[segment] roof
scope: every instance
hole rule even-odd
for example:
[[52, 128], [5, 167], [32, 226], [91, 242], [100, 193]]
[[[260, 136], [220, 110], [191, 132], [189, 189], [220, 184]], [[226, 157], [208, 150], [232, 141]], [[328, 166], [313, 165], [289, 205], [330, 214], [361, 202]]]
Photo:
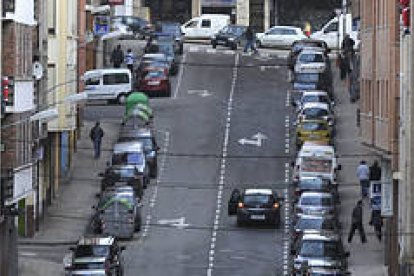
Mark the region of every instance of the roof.
[[303, 105], [303, 109], [312, 108], [317, 108], [329, 110], [329, 108], [328, 104], [320, 102], [310, 102], [308, 103], [304, 103]]
[[272, 193], [273, 193], [271, 189], [246, 189], [244, 193], [246, 195], [260, 194], [267, 195], [272, 195]]
[[111, 236], [103, 237], [96, 236], [92, 237], [83, 237], [78, 241], [78, 245], [111, 245], [114, 243], [115, 239], [115, 238]]
[[137, 141], [129, 141], [131, 142], [126, 142], [116, 143], [114, 146], [113, 151], [116, 152], [136, 151], [142, 152], [143, 150], [143, 145], [141, 142]]

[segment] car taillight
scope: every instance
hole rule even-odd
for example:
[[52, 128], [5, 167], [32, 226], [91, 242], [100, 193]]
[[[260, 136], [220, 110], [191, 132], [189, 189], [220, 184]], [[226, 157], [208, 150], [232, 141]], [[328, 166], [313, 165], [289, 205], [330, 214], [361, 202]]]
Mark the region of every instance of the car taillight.
[[241, 202], [238, 203], [238, 208], [244, 208], [244, 204]]

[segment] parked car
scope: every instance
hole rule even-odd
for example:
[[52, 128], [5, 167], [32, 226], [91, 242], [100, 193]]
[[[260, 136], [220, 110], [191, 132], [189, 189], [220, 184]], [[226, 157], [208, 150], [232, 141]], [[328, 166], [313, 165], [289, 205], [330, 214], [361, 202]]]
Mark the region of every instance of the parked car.
[[228, 213], [230, 216], [235, 215], [237, 216], [237, 225], [241, 226], [248, 222], [265, 222], [279, 228], [280, 222], [281, 199], [276, 192], [269, 189], [246, 189], [241, 192], [236, 188], [232, 193], [228, 205]]
[[310, 39], [306, 38], [307, 39], [298, 40], [293, 43], [290, 51], [288, 57], [288, 66], [290, 70], [293, 70], [296, 63], [297, 57], [303, 49], [305, 49], [311, 47], [315, 47], [321, 49], [324, 53], [326, 57], [330, 51], [327, 46], [326, 42], [325, 42], [321, 40]]
[[328, 122], [329, 126], [334, 127], [334, 116], [331, 110], [329, 105], [325, 103], [305, 103], [302, 107], [297, 116], [298, 121], [300, 122], [304, 120], [318, 119], [322, 119]]
[[332, 112], [335, 105], [335, 102], [331, 100], [327, 92], [325, 91], [320, 91], [314, 90], [316, 91], [310, 91], [296, 92], [301, 95], [295, 99], [294, 97], [291, 98], [291, 102], [293, 107], [295, 107], [297, 111], [299, 111], [303, 108], [304, 104], [311, 103], [322, 103], [327, 104], [329, 105]]
[[181, 26], [179, 23], [175, 22], [157, 22], [155, 26], [156, 32], [163, 34], [171, 35], [173, 38], [175, 42], [178, 55], [179, 54], [183, 54], [184, 48], [184, 39], [183, 35], [181, 31]]
[[327, 192], [336, 195], [337, 191], [333, 184], [327, 179], [325, 179], [319, 176], [304, 176], [293, 182], [294, 190], [294, 201], [297, 201], [299, 199], [303, 192], [313, 191], [314, 192]]
[[295, 207], [295, 213], [296, 217], [300, 217], [303, 215], [308, 215], [321, 216], [334, 217], [338, 214], [334, 197], [331, 193], [323, 192], [303, 192], [300, 197]]
[[347, 258], [350, 256], [349, 252], [345, 251], [341, 238], [339, 234], [304, 234], [301, 238], [296, 247], [291, 250], [291, 252], [294, 257], [293, 272], [295, 276], [300, 271], [305, 261], [310, 269], [315, 268], [313, 267], [322, 268], [334, 268], [344, 270], [346, 270], [348, 266]]
[[181, 30], [185, 39], [209, 39], [224, 27], [230, 24], [230, 15], [214, 14], [202, 14], [201, 16], [193, 18], [181, 26]]
[[131, 166], [135, 168], [142, 177], [143, 181], [143, 187], [146, 188], [150, 182], [149, 172], [149, 168], [144, 151], [144, 147], [142, 143], [138, 141], [131, 141], [129, 142], [116, 143], [114, 146], [113, 151], [111, 158], [111, 165], [117, 167], [127, 166]]
[[64, 261], [65, 275], [100, 275], [104, 276], [111, 275], [115, 275], [119, 276], [123, 275], [123, 268], [124, 262], [122, 254], [122, 251], [125, 250], [125, 246], [120, 246], [117, 240], [112, 236], [91, 236], [81, 238], [76, 245], [77, 246], [70, 247], [71, 252], [65, 256]]
[[168, 73], [162, 68], [147, 68], [143, 70], [143, 71], [140, 77], [138, 87], [139, 90], [146, 93], [150, 97], [158, 96], [171, 97], [171, 84]]
[[211, 37], [211, 44], [214, 49], [218, 46], [216, 45], [222, 45], [226, 47], [228, 47], [233, 50], [236, 50], [239, 45], [241, 45], [242, 41], [245, 37], [244, 36], [247, 28], [246, 26], [236, 25], [228, 25], [225, 27], [216, 34]]
[[138, 141], [142, 143], [144, 148], [144, 152], [146, 157], [146, 159], [149, 165], [149, 173], [151, 178], [156, 178], [158, 174], [158, 166], [157, 164], [159, 147], [157, 145], [154, 133], [151, 129], [147, 128], [132, 128], [127, 126], [123, 126], [120, 130], [119, 135], [118, 142], [123, 142]]
[[143, 194], [144, 186], [144, 175], [138, 171], [138, 169], [133, 165], [117, 165], [111, 166], [109, 165], [106, 169], [104, 173], [99, 173], [98, 176], [102, 177], [101, 182], [101, 192], [103, 192], [109, 188], [119, 185], [128, 185], [132, 187], [138, 197], [142, 198]]
[[300, 53], [297, 58], [296, 63], [294, 69], [295, 73], [309, 72], [322, 73], [328, 70], [330, 70], [330, 65], [329, 58], [326, 57], [322, 51], [317, 51], [310, 49], [305, 49], [300, 52]]
[[164, 54], [160, 53], [157, 53], [153, 54], [145, 54], [141, 57], [138, 68], [137, 67], [136, 74], [136, 82], [138, 86], [141, 79], [142, 79], [144, 74], [145, 70], [154, 70], [161, 69], [165, 71], [165, 73], [169, 74], [171, 66], [170, 62], [169, 62]]
[[331, 75], [326, 72], [316, 72], [310, 71], [312, 72], [306, 72], [294, 73], [293, 84], [293, 89], [299, 91], [317, 90], [326, 91], [332, 99], [333, 93], [332, 80]]
[[[107, 188], [104, 192], [100, 194], [100, 199], [97, 206], [93, 206], [96, 212], [91, 223], [93, 229], [95, 233], [105, 233], [120, 237], [130, 237], [134, 231], [140, 231], [142, 222], [141, 211], [142, 205], [139, 198], [132, 186], [114, 186], [116, 187]], [[119, 221], [119, 227], [112, 227], [112, 223], [116, 223], [110, 217], [114, 215], [113, 219], [115, 220], [122, 215]], [[115, 232], [117, 228], [122, 232]], [[133, 223], [129, 218], [133, 218]]]
[[298, 151], [306, 141], [318, 141], [322, 142], [327, 145], [333, 144], [333, 138], [332, 127], [328, 123], [328, 122], [322, 119], [314, 119], [310, 120], [303, 120], [296, 125], [296, 146]]
[[178, 72], [178, 60], [175, 54], [173, 42], [163, 41], [156, 41], [158, 42], [153, 42], [150, 47], [146, 49], [146, 53], [158, 54], [162, 54], [164, 55], [166, 60], [169, 64], [169, 73], [172, 75], [176, 75]]
[[265, 32], [256, 34], [257, 39], [257, 43], [259, 47], [280, 47], [284, 48], [291, 47], [294, 42], [298, 40], [305, 39], [306, 37], [301, 29], [296, 27], [290, 26], [274, 26], [269, 29]]
[[129, 69], [121, 68], [112, 68], [108, 69], [99, 69], [87, 71], [83, 76], [83, 80], [85, 84], [85, 89], [86, 97], [88, 102], [92, 102], [98, 100], [106, 100], [104, 101], [123, 103], [125, 102], [127, 96], [131, 93], [132, 89], [132, 77], [131, 73]]

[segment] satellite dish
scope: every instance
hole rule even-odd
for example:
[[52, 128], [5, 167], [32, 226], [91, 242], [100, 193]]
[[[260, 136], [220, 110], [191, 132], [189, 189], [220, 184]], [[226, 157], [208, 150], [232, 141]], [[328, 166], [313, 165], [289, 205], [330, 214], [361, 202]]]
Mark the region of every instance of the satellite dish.
[[43, 75], [43, 65], [39, 62], [37, 61], [33, 63], [33, 77], [37, 80], [38, 80], [42, 79]]

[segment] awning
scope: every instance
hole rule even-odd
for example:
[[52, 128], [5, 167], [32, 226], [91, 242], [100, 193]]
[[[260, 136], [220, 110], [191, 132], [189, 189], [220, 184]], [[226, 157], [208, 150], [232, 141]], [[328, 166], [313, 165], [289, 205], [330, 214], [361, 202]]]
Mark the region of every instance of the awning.
[[56, 108], [53, 108], [38, 112], [31, 116], [30, 119], [31, 122], [34, 121], [38, 120], [46, 122], [57, 118], [58, 116], [58, 111]]

